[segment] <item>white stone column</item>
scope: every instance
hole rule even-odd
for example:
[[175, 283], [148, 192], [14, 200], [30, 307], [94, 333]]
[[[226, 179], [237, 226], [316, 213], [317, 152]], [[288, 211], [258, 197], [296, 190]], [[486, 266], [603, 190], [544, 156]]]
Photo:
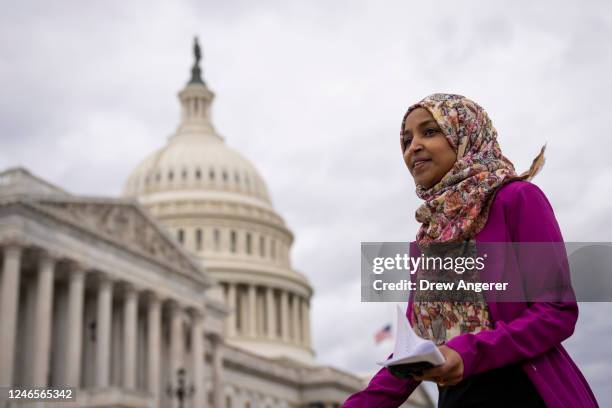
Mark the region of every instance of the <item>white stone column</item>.
[[16, 245], [9, 245], [4, 247], [4, 258], [2, 280], [1, 284], [0, 311], [0, 385], [13, 385], [13, 376], [16, 330], [17, 326], [16, 324], [18, 308], [21, 260], [22, 248]]
[[156, 294], [150, 293], [148, 301], [147, 326], [147, 389], [153, 396], [152, 408], [158, 408], [160, 403], [160, 392], [159, 388], [160, 380], [161, 335], [161, 303]]
[[221, 337], [214, 336], [212, 343], [212, 379], [214, 408], [221, 408], [225, 406], [223, 371], [223, 343]]
[[280, 304], [281, 310], [281, 334], [282, 340], [288, 342], [289, 340], [289, 311], [288, 292], [285, 290], [281, 290]]
[[251, 337], [256, 337], [257, 334], [256, 329], [257, 325], [256, 324], [257, 320], [256, 319], [257, 314], [256, 311], [256, 286], [253, 284], [249, 284], [248, 289], [248, 329], [249, 327], [248, 335]]
[[266, 306], [267, 336], [268, 338], [272, 339], [276, 337], [276, 311], [274, 297], [274, 291], [272, 287], [266, 287], [266, 294], [265, 296]]
[[[183, 312], [180, 306], [173, 302], [170, 306], [171, 331], [170, 336], [170, 362], [169, 366], [170, 370], [170, 382], [173, 388], [176, 387], [177, 383], [178, 372], [180, 368], [183, 368], [184, 335], [183, 330]], [[176, 398], [172, 398], [171, 403], [172, 407], [178, 407], [178, 402]]]
[[227, 283], [228, 287], [227, 298], [227, 304], [230, 309], [230, 312], [228, 316], [226, 321], [227, 327], [227, 337], [233, 337], [236, 335], [237, 321], [237, 315], [238, 311], [236, 305], [236, 284], [231, 282]]
[[304, 298], [302, 300], [302, 339], [302, 344], [307, 347], [310, 347], [310, 333], [309, 304], [308, 299]]
[[32, 357], [33, 362], [32, 366], [33, 370], [30, 380], [30, 385], [42, 387], [46, 387], [48, 375], [50, 359], [50, 354], [52, 315], [55, 261], [48, 253], [42, 253], [39, 261], [38, 280], [37, 287], [34, 326], [35, 335], [33, 340], [34, 346]]
[[191, 333], [192, 335], [191, 339], [192, 351], [194, 393], [193, 398], [193, 408], [203, 408], [206, 403], [204, 368], [205, 361], [204, 348], [204, 319], [202, 313], [198, 311], [194, 311], [193, 316], [193, 321]]
[[111, 341], [112, 324], [111, 326], [112, 312], [113, 282], [105, 276], [101, 276], [98, 283], [97, 306], [97, 323], [96, 338], [97, 342], [95, 346], [96, 350], [96, 388], [105, 388], [109, 387], [110, 379]]
[[300, 342], [300, 331], [301, 325], [299, 315], [299, 306], [300, 298], [296, 293], [292, 294], [291, 309], [292, 314], [291, 321], [293, 333], [293, 339], [292, 337], [293, 342], [299, 344]]
[[67, 331], [65, 335], [66, 342], [65, 379], [62, 385], [79, 388], [80, 382], [82, 351], [83, 313], [83, 307], [85, 271], [83, 266], [75, 264], [69, 278], [68, 305]]
[[123, 344], [124, 348], [123, 357], [123, 385], [125, 389], [132, 390], [136, 388], [136, 371], [137, 319], [137, 312], [138, 300], [137, 293], [134, 287], [130, 285], [126, 285], [123, 314]]

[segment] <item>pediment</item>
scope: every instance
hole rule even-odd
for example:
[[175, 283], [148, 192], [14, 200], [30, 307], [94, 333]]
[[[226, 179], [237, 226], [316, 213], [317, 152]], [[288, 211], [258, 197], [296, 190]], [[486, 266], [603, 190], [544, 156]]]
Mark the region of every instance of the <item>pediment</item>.
[[200, 274], [200, 269], [181, 246], [171, 238], [167, 232], [137, 204], [132, 202], [116, 200], [80, 199], [56, 199], [48, 200], [42, 199], [36, 201], [34, 205], [54, 215], [101, 236], [129, 249], [135, 250], [162, 263], [193, 273]]

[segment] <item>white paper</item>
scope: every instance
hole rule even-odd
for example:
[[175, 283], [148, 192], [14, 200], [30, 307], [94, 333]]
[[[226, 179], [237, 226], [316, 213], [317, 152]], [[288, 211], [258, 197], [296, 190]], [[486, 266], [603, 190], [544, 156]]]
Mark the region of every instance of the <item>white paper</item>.
[[445, 358], [441, 353], [436, 345], [430, 340], [424, 339], [418, 336], [410, 326], [407, 318], [398, 305], [397, 310], [398, 317], [397, 326], [396, 341], [392, 358], [378, 364], [386, 367], [394, 365], [421, 362], [428, 362], [435, 366], [441, 365], [445, 362]]

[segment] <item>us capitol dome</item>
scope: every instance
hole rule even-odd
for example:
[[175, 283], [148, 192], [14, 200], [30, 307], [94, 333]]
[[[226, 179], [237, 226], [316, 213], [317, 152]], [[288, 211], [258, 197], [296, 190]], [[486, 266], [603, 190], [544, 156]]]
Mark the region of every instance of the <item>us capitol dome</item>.
[[226, 321], [225, 334], [227, 343], [267, 357], [293, 359], [305, 363], [315, 363], [310, 331], [310, 302], [313, 291], [306, 277], [292, 267], [290, 257], [293, 235], [282, 218], [274, 209], [265, 181], [254, 165], [240, 153], [227, 145], [223, 137], [218, 134], [211, 121], [211, 107], [215, 96], [202, 78], [200, 66], [200, 49], [196, 42], [195, 59], [190, 80], [178, 94], [181, 107], [180, 124], [164, 146], [147, 156], [128, 177], [123, 189], [123, 196], [137, 200], [174, 235], [176, 239], [218, 284], [213, 291], [215, 297], [225, 303], [230, 313]]

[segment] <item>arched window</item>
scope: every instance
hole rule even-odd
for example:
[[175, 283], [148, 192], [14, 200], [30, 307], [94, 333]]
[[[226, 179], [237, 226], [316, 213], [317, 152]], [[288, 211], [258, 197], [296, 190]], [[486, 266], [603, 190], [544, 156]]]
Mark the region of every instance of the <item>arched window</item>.
[[271, 257], [273, 260], [276, 256], [276, 241], [273, 239], [272, 238], [271, 245]]
[[211, 168], [209, 171], [209, 179], [212, 181], [216, 180], [215, 179], [215, 173], [214, 169]]
[[246, 251], [249, 256], [252, 252], [252, 240], [251, 233], [246, 232]]
[[236, 253], [237, 249], [237, 236], [236, 231], [232, 230], [230, 233], [230, 250], [232, 253]]
[[199, 227], [197, 230], [196, 228], [195, 234], [196, 250], [200, 251], [202, 249], [202, 245], [203, 237], [202, 231]]
[[173, 180], [173, 177], [174, 175], [172, 170], [171, 169], [168, 173], [168, 180], [171, 181]]
[[177, 236], [177, 240], [178, 238], [179, 243], [183, 244], [184, 240], [184, 230], [182, 229], [178, 229]]
[[221, 250], [220, 249], [220, 232], [218, 229], [214, 229], [213, 235], [214, 243], [214, 249], [217, 251]]
[[195, 172], [195, 176], [196, 180], [200, 180], [201, 178], [201, 171], [198, 167]]
[[259, 252], [261, 257], [265, 257], [265, 238], [262, 234], [262, 236], [260, 236], [259, 245]]

